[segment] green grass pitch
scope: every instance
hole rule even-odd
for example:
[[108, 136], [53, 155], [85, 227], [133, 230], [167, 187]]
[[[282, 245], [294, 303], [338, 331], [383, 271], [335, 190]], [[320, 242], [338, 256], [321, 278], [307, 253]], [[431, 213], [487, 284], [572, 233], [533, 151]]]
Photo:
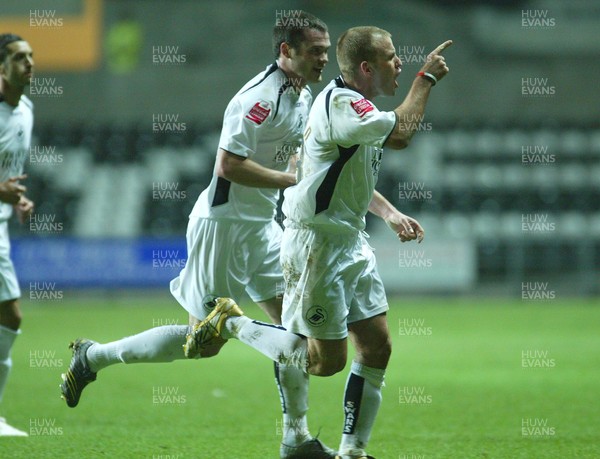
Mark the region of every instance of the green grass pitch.
[[[394, 300], [388, 318], [395, 347], [386, 378], [383, 402], [368, 451], [378, 459], [491, 458], [600, 458], [600, 311], [595, 300], [561, 300], [542, 302], [436, 298]], [[23, 301], [23, 332], [13, 349], [13, 370], [1, 409], [12, 424], [32, 434], [27, 438], [0, 438], [0, 458], [223, 458], [278, 458], [280, 414], [271, 361], [238, 342], [229, 343], [219, 357], [202, 361], [180, 361], [169, 364], [117, 365], [103, 370], [85, 391], [78, 407], [70, 410], [59, 397], [60, 374], [68, 365], [71, 356], [66, 346], [73, 337], [88, 337], [105, 343], [162, 324], [187, 322], [186, 313], [166, 295], [88, 297], [66, 293], [63, 301]], [[309, 420], [312, 432], [333, 447], [338, 445], [342, 421], [341, 400], [347, 371], [330, 378], [312, 378]], [[255, 308], [244, 305], [248, 315], [264, 319], [264, 315]]]

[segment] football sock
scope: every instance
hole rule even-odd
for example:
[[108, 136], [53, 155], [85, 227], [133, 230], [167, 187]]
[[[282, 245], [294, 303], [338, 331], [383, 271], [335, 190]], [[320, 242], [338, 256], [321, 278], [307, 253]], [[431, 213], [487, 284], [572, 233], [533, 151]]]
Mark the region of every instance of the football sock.
[[306, 414], [308, 410], [308, 396], [309, 378], [308, 374], [296, 367], [282, 364], [274, 362], [275, 378], [279, 391], [283, 415], [282, 436], [282, 443], [288, 446], [298, 446], [311, 438], [308, 426]]
[[0, 402], [2, 399], [3, 394], [12, 365], [11, 354], [11, 349], [16, 338], [20, 334], [20, 330], [14, 330], [4, 326], [0, 325]]
[[375, 419], [382, 400], [381, 389], [384, 380], [385, 370], [368, 367], [353, 361], [346, 386], [344, 401], [344, 427], [339, 451], [342, 458], [364, 455]]
[[308, 365], [308, 348], [306, 339], [302, 338], [296, 334], [286, 331], [283, 327], [254, 320], [244, 316], [234, 316], [227, 319], [220, 335], [225, 339], [236, 338], [246, 344], [254, 348], [276, 362], [295, 367], [305, 371]]
[[183, 350], [183, 346], [189, 329], [188, 325], [167, 325], [150, 329], [138, 334], [105, 344], [95, 343], [88, 348], [86, 355], [90, 368], [94, 373], [115, 363], [145, 363], [168, 362], [180, 359], [186, 359]]

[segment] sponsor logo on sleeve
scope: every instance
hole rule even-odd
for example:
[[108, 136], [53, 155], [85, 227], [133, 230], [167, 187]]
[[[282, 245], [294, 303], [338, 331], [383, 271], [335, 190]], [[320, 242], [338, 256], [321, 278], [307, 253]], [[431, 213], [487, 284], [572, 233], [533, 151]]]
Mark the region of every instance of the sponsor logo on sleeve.
[[271, 109], [267, 107], [263, 107], [260, 102], [257, 102], [250, 110], [246, 116], [246, 118], [255, 123], [260, 125], [266, 120], [270, 113]]
[[361, 118], [367, 113], [373, 110], [374, 108], [373, 104], [368, 100], [364, 98], [354, 102], [351, 101], [350, 103], [352, 107], [355, 111]]

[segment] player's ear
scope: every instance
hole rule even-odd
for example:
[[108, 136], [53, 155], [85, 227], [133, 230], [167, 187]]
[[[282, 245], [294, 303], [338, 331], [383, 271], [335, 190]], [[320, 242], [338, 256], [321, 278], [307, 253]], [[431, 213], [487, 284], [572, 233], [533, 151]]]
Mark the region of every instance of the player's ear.
[[362, 61], [360, 64], [359, 68], [361, 73], [362, 74], [366, 76], [372, 76], [373, 70], [372, 66], [366, 61]]
[[282, 55], [287, 58], [291, 58], [291, 49], [292, 49], [288, 43], [284, 42], [283, 41], [280, 45], [280, 50], [279, 48], [280, 54], [281, 55]]

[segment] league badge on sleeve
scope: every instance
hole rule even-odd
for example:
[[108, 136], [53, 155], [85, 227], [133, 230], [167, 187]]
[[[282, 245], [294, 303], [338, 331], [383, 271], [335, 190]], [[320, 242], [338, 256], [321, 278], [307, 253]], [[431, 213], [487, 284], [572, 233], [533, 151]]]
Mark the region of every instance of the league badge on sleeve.
[[258, 125], [260, 125], [266, 120], [272, 110], [267, 106], [265, 107], [261, 105], [261, 102], [257, 102], [249, 111], [246, 118], [252, 121]]
[[373, 110], [374, 108], [373, 104], [368, 100], [364, 98], [354, 102], [351, 101], [350, 103], [352, 107], [355, 111], [361, 118], [367, 113]]

